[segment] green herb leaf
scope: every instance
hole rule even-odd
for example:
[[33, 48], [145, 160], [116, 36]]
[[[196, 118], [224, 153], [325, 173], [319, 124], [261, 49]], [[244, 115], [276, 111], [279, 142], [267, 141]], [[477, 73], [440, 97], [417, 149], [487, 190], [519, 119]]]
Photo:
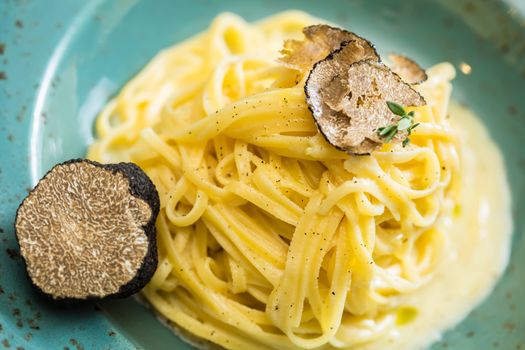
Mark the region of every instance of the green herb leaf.
[[415, 129], [419, 124], [420, 126], [420, 123], [416, 123], [412, 125], [408, 128], [408, 135], [411, 135], [413, 129]]
[[393, 127], [390, 132], [386, 135], [386, 141], [387, 143], [391, 141], [397, 133], [398, 131], [396, 126], [394, 124]]
[[389, 134], [395, 127], [396, 129], [396, 125], [392, 124], [385, 127], [379, 128], [378, 131], [379, 136], [385, 136]]
[[387, 105], [391, 112], [399, 116], [405, 116], [406, 114], [406, 113], [403, 107], [400, 105], [396, 103], [391, 101], [386, 101]]
[[412, 130], [418, 126], [419, 125], [421, 124], [419, 122], [414, 124], [410, 127], [410, 130]]
[[403, 118], [398, 122], [397, 129], [400, 131], [405, 130], [411, 127], [412, 121], [411, 119], [407, 118]]
[[409, 135], [411, 135], [412, 130], [417, 127], [420, 123], [414, 123], [414, 118], [415, 114], [413, 110], [407, 114], [403, 107], [397, 103], [390, 101], [386, 101], [387, 105], [390, 111], [395, 114], [401, 117], [396, 124], [390, 124], [384, 127], [377, 128], [377, 132], [379, 136], [385, 138], [386, 143], [390, 142], [397, 134], [400, 131], [406, 130], [408, 135], [402, 142], [403, 147], [406, 147], [410, 142]]

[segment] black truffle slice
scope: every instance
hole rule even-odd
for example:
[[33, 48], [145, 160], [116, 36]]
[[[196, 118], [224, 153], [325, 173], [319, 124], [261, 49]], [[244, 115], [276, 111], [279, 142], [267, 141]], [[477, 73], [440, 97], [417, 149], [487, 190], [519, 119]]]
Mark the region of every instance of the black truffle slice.
[[367, 40], [349, 31], [324, 24], [319, 24], [306, 27], [302, 30], [305, 37], [303, 41], [295, 40], [288, 40], [284, 42], [284, 47], [281, 51], [283, 57], [279, 58], [281, 62], [285, 63], [301, 70], [310, 70], [315, 63], [325, 58], [333, 51], [340, 48], [344, 43], [353, 42], [357, 54], [359, 54], [359, 60], [365, 59], [369, 59], [380, 62], [380, 57], [372, 44]]
[[392, 54], [388, 56], [392, 64], [390, 66], [391, 70], [397, 74], [407, 83], [412, 85], [419, 84], [427, 80], [428, 77], [424, 69], [419, 66], [416, 62], [409, 58], [402, 55]]
[[[352, 42], [331, 53], [327, 58], [317, 63], [311, 71], [305, 86], [305, 91], [308, 105], [319, 129], [330, 144], [350, 154], [365, 155], [379, 148], [384, 141], [377, 133], [377, 129], [395, 122], [399, 117], [393, 114], [388, 108], [386, 101], [392, 101], [405, 106], [420, 106], [425, 104], [423, 97], [383, 64], [372, 60], [366, 60], [356, 61], [355, 47]], [[392, 141], [399, 142], [407, 136], [405, 131], [397, 134]]]
[[157, 255], [155, 221], [159, 211], [159, 197], [154, 185], [145, 173], [135, 164], [125, 163], [103, 165], [93, 161], [78, 159], [58, 164], [43, 177], [18, 208], [15, 223], [15, 231], [31, 282], [42, 292], [54, 300], [63, 301], [125, 297], [137, 292], [150, 280], [157, 266]]

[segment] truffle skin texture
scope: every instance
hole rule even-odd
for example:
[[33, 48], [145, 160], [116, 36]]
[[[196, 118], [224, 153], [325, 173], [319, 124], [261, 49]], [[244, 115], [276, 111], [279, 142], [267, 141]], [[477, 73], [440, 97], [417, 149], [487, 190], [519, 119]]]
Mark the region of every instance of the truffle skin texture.
[[155, 186], [149, 177], [135, 163], [123, 163], [100, 165], [110, 170], [123, 173], [130, 183], [130, 190], [132, 195], [143, 200], [150, 206], [152, 213], [150, 220], [143, 228], [149, 242], [147, 253], [141, 265], [134, 278], [120, 289], [118, 293], [115, 297], [126, 297], [135, 294], [140, 290], [149, 282], [157, 268], [158, 260], [156, 233], [155, 223], [160, 209], [160, 201], [158, 193]]
[[392, 54], [388, 56], [392, 64], [390, 66], [391, 70], [397, 74], [407, 83], [413, 85], [420, 84], [427, 80], [428, 77], [424, 69], [411, 59], [405, 56], [396, 54]]
[[[387, 108], [386, 101], [392, 101], [405, 106], [421, 106], [426, 104], [422, 96], [412, 88], [386, 66], [373, 60], [356, 60], [360, 55], [356, 53], [356, 47], [351, 42], [334, 51], [324, 60], [317, 63], [311, 71], [305, 85], [305, 92], [307, 99], [307, 103], [313, 115], [319, 130], [330, 144], [343, 151], [353, 155], [366, 155], [380, 148], [384, 140], [377, 133], [377, 129], [395, 122], [400, 119]], [[405, 132], [399, 132], [391, 142], [399, 142], [407, 136]]]
[[[159, 197], [156, 188], [147, 175], [136, 165], [132, 163], [104, 164], [85, 159], [74, 159], [56, 165], [44, 176], [19, 206], [16, 216], [15, 225], [15, 234], [21, 248], [21, 255], [25, 264], [28, 275], [37, 291], [54, 302], [63, 305], [69, 305], [80, 301], [127, 297], [137, 292], [147, 284], [156, 270], [158, 260], [157, 251], [155, 223], [160, 207]], [[61, 167], [80, 167], [100, 169], [108, 177], [115, 177], [120, 185], [126, 184], [125, 193], [119, 194], [129, 199], [129, 203], [134, 203], [135, 207], [129, 209], [128, 215], [135, 214], [137, 228], [142, 234], [131, 248], [136, 248], [136, 244], [140, 239], [141, 250], [143, 254], [140, 265], [136, 264], [133, 274], [129, 273], [131, 278], [110, 293], [102, 294], [87, 293], [83, 295], [57, 295], [42, 286], [37, 285], [31, 274], [30, 267], [35, 262], [29, 261], [31, 257], [27, 256], [27, 242], [22, 242], [23, 239], [27, 240], [27, 234], [24, 234], [23, 214], [28, 212], [27, 208], [22, 209], [32, 196], [39, 192], [45, 191], [44, 181], [52, 181], [53, 174]], [[56, 193], [57, 198], [64, 198], [68, 196], [63, 193]], [[133, 243], [127, 242], [124, 248], [129, 247]], [[110, 241], [118, 236], [107, 237]], [[106, 187], [103, 191], [112, 191]], [[118, 251], [119, 256], [125, 252]], [[142, 242], [145, 237], [147, 242]]]
[[310, 70], [315, 63], [326, 58], [330, 53], [339, 48], [346, 43], [353, 42], [360, 54], [359, 60], [369, 59], [380, 62], [380, 57], [376, 51], [372, 43], [352, 32], [324, 24], [319, 24], [303, 28], [304, 40], [286, 40], [283, 48], [281, 52], [283, 56], [278, 60], [297, 69], [305, 71]]

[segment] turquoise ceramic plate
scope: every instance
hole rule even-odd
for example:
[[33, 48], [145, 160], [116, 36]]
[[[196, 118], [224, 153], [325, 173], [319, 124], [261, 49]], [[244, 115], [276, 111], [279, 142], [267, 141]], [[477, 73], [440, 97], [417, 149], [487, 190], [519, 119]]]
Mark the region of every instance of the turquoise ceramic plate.
[[286, 0], [177, 1], [171, 0], [144, 1], [134, 0], [115, 1], [1, 0], [0, 7], [0, 186], [2, 193], [0, 209], [0, 348], [23, 349], [191, 349], [160, 324], [150, 312], [130, 299], [69, 310], [57, 309], [45, 303], [34, 294], [25, 277], [13, 235], [12, 223], [17, 205], [39, 177], [54, 164], [69, 158], [83, 156], [87, 145], [93, 138], [92, 129], [93, 119], [103, 104], [159, 50], [206, 28], [210, 20], [220, 11], [233, 11], [252, 20], [289, 8], [299, 8], [363, 34], [385, 51], [403, 52], [426, 66], [447, 60], [459, 67], [463, 62], [473, 67], [470, 75], [459, 74], [455, 82], [454, 97], [474, 110], [484, 121], [505, 155], [508, 174], [513, 193], [514, 237], [511, 263], [493, 294], [454, 330], [450, 330], [432, 349], [525, 349], [525, 175], [525, 5], [522, 0], [493, 1], [419, 0], [392, 1]]

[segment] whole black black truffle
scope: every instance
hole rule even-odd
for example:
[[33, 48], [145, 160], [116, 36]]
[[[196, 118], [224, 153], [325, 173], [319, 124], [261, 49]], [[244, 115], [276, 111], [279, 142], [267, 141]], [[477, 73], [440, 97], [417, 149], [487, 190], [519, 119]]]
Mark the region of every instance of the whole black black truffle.
[[151, 278], [157, 266], [157, 255], [155, 221], [159, 211], [159, 197], [155, 186], [144, 172], [134, 163], [104, 164], [82, 159], [75, 159], [56, 165], [43, 177], [18, 208], [15, 223], [15, 231], [30, 280], [41, 292], [55, 300], [73, 300], [100, 299], [108, 297], [126, 297], [139, 291]]

